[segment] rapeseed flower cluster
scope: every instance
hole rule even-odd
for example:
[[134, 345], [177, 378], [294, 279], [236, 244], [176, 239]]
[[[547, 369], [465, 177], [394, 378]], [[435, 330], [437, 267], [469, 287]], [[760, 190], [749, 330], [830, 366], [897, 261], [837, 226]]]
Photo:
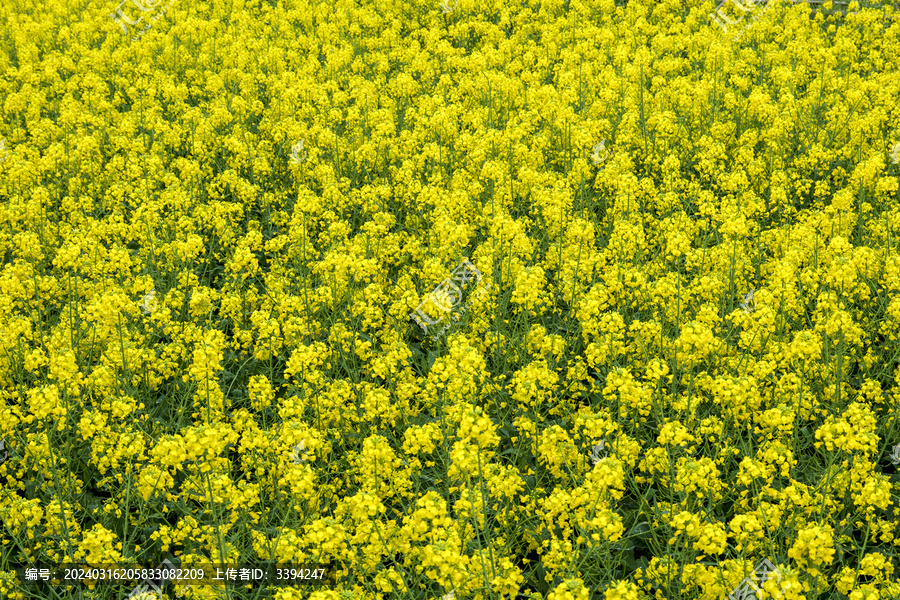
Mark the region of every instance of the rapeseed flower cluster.
[[[900, 150], [897, 10], [855, 2], [846, 7], [738, 0], [704, 5], [641, 0], [365, 3], [355, 2], [121, 3], [112, 14], [97, 1], [68, 5], [19, 0], [0, 16], [8, 52], [0, 53], [0, 331], [0, 544], [5, 565], [83, 563], [153, 566], [168, 555], [189, 563], [315, 562], [328, 572], [329, 585], [278, 587], [277, 599], [508, 598], [639, 600], [678, 598], [720, 600], [755, 578], [769, 597], [897, 598], [900, 401], [896, 347], [900, 328]], [[0, 571], [0, 596], [17, 600], [50, 594]], [[255, 590], [191, 586], [184, 598], [255, 598]], [[127, 597], [130, 589], [115, 584], [62, 593], [105, 600]], [[765, 558], [779, 571], [763, 583], [752, 568]]]

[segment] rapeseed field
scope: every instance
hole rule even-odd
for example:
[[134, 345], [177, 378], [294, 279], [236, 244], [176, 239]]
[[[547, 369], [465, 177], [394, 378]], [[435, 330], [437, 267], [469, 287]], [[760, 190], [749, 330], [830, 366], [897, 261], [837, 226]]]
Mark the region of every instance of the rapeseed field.
[[900, 600], [900, 19], [891, 3], [634, 0], [127, 0], [3, 1], [0, 18], [0, 593], [3, 599], [454, 600]]

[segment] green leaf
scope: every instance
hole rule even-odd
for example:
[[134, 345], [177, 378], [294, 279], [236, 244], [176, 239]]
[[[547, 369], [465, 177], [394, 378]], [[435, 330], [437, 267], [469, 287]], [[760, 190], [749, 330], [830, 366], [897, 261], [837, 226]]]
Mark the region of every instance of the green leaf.
[[630, 533], [628, 537], [633, 538], [641, 539], [645, 540], [651, 538], [651, 531], [650, 522], [643, 521], [635, 524]]
[[634, 572], [638, 565], [638, 562], [635, 557], [633, 549], [629, 549], [623, 557], [623, 563], [626, 568], [626, 572]]
[[633, 550], [635, 549], [636, 545], [632, 539], [628, 538], [621, 543], [621, 547], [619, 550], [623, 552], [630, 552], [633, 558]]

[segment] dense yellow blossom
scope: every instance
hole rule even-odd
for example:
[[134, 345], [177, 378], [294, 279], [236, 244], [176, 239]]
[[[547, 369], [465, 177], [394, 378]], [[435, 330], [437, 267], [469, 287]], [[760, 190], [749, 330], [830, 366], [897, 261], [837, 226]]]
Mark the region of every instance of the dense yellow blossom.
[[[0, 17], [0, 255], [0, 545], [8, 566], [88, 562], [151, 566], [162, 552], [172, 560], [319, 563], [335, 581], [320, 587], [278, 586], [274, 599], [507, 598], [642, 600], [673, 598], [719, 600], [752, 582], [770, 598], [896, 598], [900, 389], [896, 349], [900, 327], [900, 134], [896, 6], [740, 0], [706, 3], [633, 0], [306, 2], [187, 3], [135, 0], [111, 5], [13, 0]], [[197, 585], [183, 592], [189, 598], [255, 598], [254, 590]], [[17, 600], [49, 594], [0, 572], [0, 596]], [[65, 594], [106, 600], [130, 595], [124, 584], [64, 590]]]

